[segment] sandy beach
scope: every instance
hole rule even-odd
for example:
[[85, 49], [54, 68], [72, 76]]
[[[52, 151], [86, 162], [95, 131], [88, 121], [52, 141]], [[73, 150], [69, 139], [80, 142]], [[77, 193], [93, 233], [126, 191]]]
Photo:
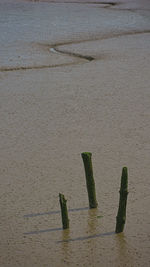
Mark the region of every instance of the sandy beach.
[[[150, 67], [150, 0], [124, 0], [113, 2], [92, 0], [54, 0], [50, 1], [0, 0], [0, 185], [0, 230], [1, 234], [0, 245], [0, 267], [35, 267], [83, 266], [146, 267], [150, 266], [150, 195], [149, 191], [150, 185], [149, 175], [150, 171]], [[116, 217], [118, 208], [121, 172], [123, 166], [127, 166], [129, 174], [127, 217], [124, 232], [120, 234], [115, 234]], [[89, 209], [84, 170], [81, 155], [84, 151], [92, 151], [92, 157], [98, 205], [97, 209]], [[66, 196], [69, 212], [70, 226], [69, 230], [63, 230], [58, 196], [60, 192]]]

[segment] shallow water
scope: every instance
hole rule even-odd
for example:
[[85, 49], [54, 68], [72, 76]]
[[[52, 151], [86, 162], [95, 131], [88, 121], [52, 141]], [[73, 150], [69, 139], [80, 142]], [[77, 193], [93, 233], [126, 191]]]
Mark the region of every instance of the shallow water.
[[[149, 79], [150, 71], [150, 14], [148, 1], [131, 1], [127, 3], [122, 1], [117, 5], [103, 5], [92, 3], [50, 3], [50, 1], [38, 1], [0, 0], [0, 150], [0, 176], [1, 216], [0, 223], [1, 231], [0, 250], [0, 266], [150, 266], [149, 250], [150, 246], [149, 177], [150, 167], [149, 163], [150, 141], [150, 83]], [[123, 166], [128, 166], [129, 172], [129, 192], [127, 210], [127, 219], [124, 233], [118, 235], [114, 233], [118, 206], [121, 171]], [[93, 155], [93, 164], [98, 204], [98, 209], [88, 210], [88, 204], [83, 165], [80, 154], [84, 151], [91, 151]], [[70, 230], [62, 230], [58, 193], [63, 192], [68, 200]], [[89, 61], [90, 56], [93, 60]]]

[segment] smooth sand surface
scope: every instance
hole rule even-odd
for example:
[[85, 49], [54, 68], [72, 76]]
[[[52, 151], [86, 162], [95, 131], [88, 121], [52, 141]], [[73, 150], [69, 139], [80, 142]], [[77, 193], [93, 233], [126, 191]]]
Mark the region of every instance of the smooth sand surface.
[[[1, 211], [0, 220], [0, 266], [22, 267], [47, 266], [53, 267], [66, 266], [121, 266], [135, 267], [140, 266], [150, 266], [150, 196], [149, 192], [150, 184], [150, 62], [150, 18], [149, 1], [119, 1], [117, 5], [90, 3], [62, 3], [46, 1], [0, 0], [0, 183], [0, 207]], [[127, 209], [127, 218], [124, 233], [114, 234], [118, 207], [121, 171], [123, 166], [127, 166], [129, 171], [129, 191]], [[97, 209], [89, 210], [84, 171], [81, 155], [82, 151], [91, 151], [92, 155], [97, 198], [99, 204]], [[65, 194], [69, 210], [70, 230], [62, 230], [58, 192]]]

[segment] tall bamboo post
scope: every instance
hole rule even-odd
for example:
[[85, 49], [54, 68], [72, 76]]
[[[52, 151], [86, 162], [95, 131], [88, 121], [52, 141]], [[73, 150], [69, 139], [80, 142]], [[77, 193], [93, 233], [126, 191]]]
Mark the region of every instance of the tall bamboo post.
[[116, 219], [116, 228], [115, 232], [118, 233], [123, 232], [124, 227], [126, 219], [126, 207], [127, 203], [128, 187], [128, 172], [127, 167], [123, 167], [122, 171], [121, 182], [120, 192], [120, 196], [118, 212]]
[[96, 208], [98, 205], [96, 198], [95, 185], [93, 174], [92, 159], [91, 160], [92, 156], [92, 153], [88, 152], [84, 152], [81, 154], [83, 161], [85, 170], [86, 182], [88, 194], [89, 202], [89, 207], [92, 208]]
[[65, 229], [69, 228], [69, 225], [68, 212], [66, 203], [67, 201], [64, 196], [63, 194], [59, 193], [59, 200], [61, 209], [61, 213], [62, 219], [63, 229]]

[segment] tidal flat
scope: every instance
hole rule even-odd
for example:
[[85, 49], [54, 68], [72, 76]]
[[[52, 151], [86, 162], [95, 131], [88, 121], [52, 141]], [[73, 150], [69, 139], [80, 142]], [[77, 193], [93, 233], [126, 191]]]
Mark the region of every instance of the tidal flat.
[[[149, 174], [150, 170], [150, 66], [150, 2], [146, 0], [114, 1], [80, 0], [43, 0], [39, 1], [13, 0], [0, 0], [0, 185], [0, 227], [1, 231], [0, 248], [0, 266], [5, 267], [39, 267], [43, 266], [58, 267], [62, 266], [123, 267], [150, 267], [150, 196], [149, 192], [150, 184]], [[115, 234], [116, 218], [119, 201], [119, 192], [122, 167], [128, 166], [129, 183], [128, 187], [127, 216], [124, 232], [120, 234]], [[92, 153], [93, 168], [98, 206], [96, 209], [89, 209], [84, 169], [81, 154], [84, 150]], [[66, 230], [62, 229], [59, 201], [59, 193], [65, 194], [67, 201], [70, 228]]]

